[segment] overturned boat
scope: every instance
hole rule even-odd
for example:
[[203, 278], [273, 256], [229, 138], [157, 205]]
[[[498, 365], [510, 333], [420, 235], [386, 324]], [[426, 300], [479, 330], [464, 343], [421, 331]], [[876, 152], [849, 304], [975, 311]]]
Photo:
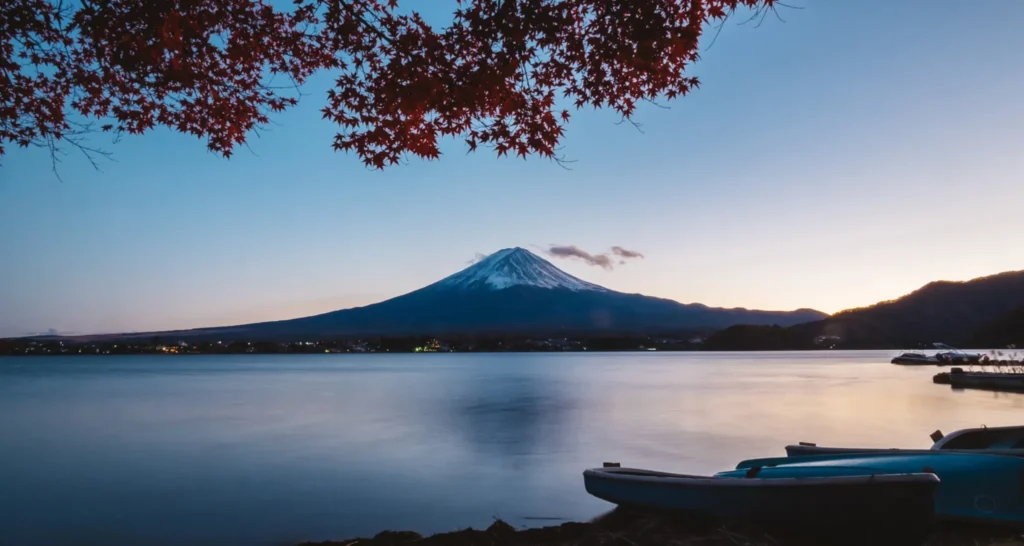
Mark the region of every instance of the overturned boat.
[[1024, 426], [1004, 426], [1002, 427], [985, 427], [961, 429], [944, 436], [941, 431], [935, 431], [931, 436], [934, 445], [927, 449], [884, 448], [828, 447], [806, 442], [786, 446], [785, 449], [788, 457], [803, 457], [807, 456], [853, 454], [857, 453], [924, 454], [936, 451], [974, 453], [984, 453], [1024, 457]]
[[868, 468], [820, 468], [810, 472], [785, 468], [759, 468], [710, 476], [695, 476], [613, 466], [585, 470], [584, 481], [587, 492], [596, 497], [624, 507], [677, 511], [725, 520], [745, 522], [766, 528], [793, 531], [823, 537], [857, 539], [854, 543], [877, 543], [881, 541], [908, 544], [921, 540], [930, 532], [935, 514], [935, 495], [940, 481], [934, 474], [917, 469], [899, 473], [878, 472]]

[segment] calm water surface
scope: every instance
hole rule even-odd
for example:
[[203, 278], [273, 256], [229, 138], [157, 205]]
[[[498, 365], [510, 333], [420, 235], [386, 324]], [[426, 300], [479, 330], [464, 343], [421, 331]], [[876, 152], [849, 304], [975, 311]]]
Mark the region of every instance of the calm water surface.
[[928, 447], [931, 430], [1022, 423], [1024, 395], [952, 391], [929, 381], [936, 369], [892, 366], [889, 352], [828, 352], [820, 353], [645, 353], [67, 357], [0, 359], [0, 545], [272, 545], [373, 534], [387, 527], [430, 532], [490, 524], [495, 517], [527, 527], [555, 522], [538, 518], [586, 519], [607, 511], [611, 506], [585, 494], [581, 470], [608, 460], [669, 471], [708, 473], [730, 468], [744, 457], [783, 455], [783, 445], [799, 441], [886, 447]]

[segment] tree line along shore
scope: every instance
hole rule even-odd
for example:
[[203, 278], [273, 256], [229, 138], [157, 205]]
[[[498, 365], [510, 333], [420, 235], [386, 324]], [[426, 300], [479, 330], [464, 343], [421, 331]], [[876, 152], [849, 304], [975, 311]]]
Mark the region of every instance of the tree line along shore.
[[[618, 351], [752, 351], [853, 349], [857, 350], [931, 348], [927, 343], [898, 345], [882, 342], [845, 347], [833, 337], [823, 336], [807, 340], [794, 340], [787, 328], [767, 326], [738, 326], [715, 332], [695, 331], [654, 334], [593, 334], [525, 336], [521, 335], [461, 336], [420, 336], [345, 338], [306, 340], [203, 340], [158, 336], [138, 336], [127, 339], [53, 338], [16, 338], [0, 339], [0, 356], [101, 355], [159, 354], [165, 355], [212, 354], [286, 354], [484, 352], [595, 352]], [[998, 346], [980, 344], [977, 348], [990, 349]]]

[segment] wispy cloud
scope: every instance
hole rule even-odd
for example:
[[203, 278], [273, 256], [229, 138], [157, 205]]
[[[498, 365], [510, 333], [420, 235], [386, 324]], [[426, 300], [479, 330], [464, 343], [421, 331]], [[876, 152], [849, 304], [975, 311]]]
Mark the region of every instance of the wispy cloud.
[[[613, 246], [611, 250], [613, 254], [623, 258], [630, 259], [637, 258], [642, 259], [645, 257], [644, 254], [638, 251], [627, 249], [623, 247], [619, 246]], [[621, 260], [620, 263], [624, 263]]]
[[487, 255], [479, 252], [474, 253], [474, 257], [466, 262], [469, 266], [470, 265], [477, 263], [481, 261], [487, 257]]
[[579, 259], [590, 265], [601, 267], [608, 270], [613, 269], [613, 262], [608, 254], [592, 254], [574, 245], [552, 245], [546, 250], [550, 256], [562, 258]]
[[625, 265], [629, 259], [645, 258], [641, 252], [624, 248], [620, 246], [613, 246], [610, 252], [596, 253], [590, 253], [574, 245], [552, 245], [544, 251], [550, 256], [558, 258], [575, 259], [582, 261], [590, 265], [600, 267], [607, 270], [613, 270], [616, 260], [620, 266]]

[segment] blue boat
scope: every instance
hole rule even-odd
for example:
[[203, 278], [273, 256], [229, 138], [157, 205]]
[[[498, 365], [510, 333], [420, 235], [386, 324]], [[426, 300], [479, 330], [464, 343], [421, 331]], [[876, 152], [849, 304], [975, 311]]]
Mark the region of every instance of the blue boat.
[[937, 430], [931, 436], [934, 443], [929, 449], [883, 448], [827, 447], [805, 442], [784, 447], [789, 457], [798, 457], [820, 455], [833, 455], [858, 453], [919, 454], [937, 451], [1010, 455], [1024, 457], [1024, 426], [981, 427], [957, 430], [947, 435]]
[[822, 476], [861, 475], [865, 473], [892, 474], [926, 472], [936, 474], [941, 482], [937, 488], [935, 513], [940, 519], [967, 521], [1024, 527], [1024, 458], [989, 454], [971, 454], [939, 451], [931, 453], [913, 452], [900, 454], [886, 453], [866, 453], [753, 459], [741, 462], [734, 471], [720, 473], [715, 476], [737, 478], [753, 473], [765, 479]]
[[693, 476], [629, 468], [607, 467], [585, 470], [584, 475], [585, 488], [592, 495], [623, 507], [678, 511], [756, 525], [765, 529], [805, 535], [848, 544], [914, 544], [920, 542], [931, 532], [935, 517], [935, 495], [940, 480], [934, 474], [922, 472], [873, 474], [867, 469], [860, 469], [859, 473], [819, 468], [818, 475], [800, 475], [782, 476], [777, 472], [739, 472], [734, 476]]

